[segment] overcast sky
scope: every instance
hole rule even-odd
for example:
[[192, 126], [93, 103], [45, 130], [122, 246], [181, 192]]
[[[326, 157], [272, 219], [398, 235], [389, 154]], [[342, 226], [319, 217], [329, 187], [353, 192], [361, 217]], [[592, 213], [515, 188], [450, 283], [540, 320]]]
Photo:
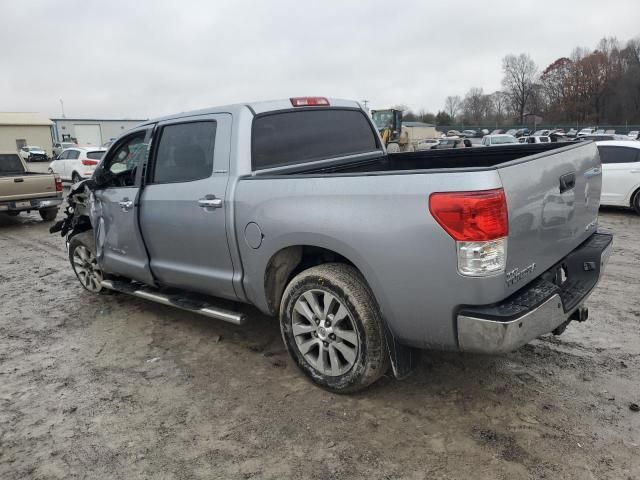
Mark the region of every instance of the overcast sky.
[[463, 94], [476, 85], [491, 93], [500, 87], [502, 57], [509, 53], [529, 52], [541, 69], [576, 46], [594, 47], [602, 36], [615, 36], [624, 41], [640, 34], [640, 0], [579, 0], [522, 2], [513, 1], [426, 1], [274, 0], [144, 1], [122, 0], [0, 0], [0, 111], [37, 111], [58, 117], [62, 98], [67, 117], [118, 117], [141, 118], [230, 103], [308, 95], [321, 95], [369, 101], [374, 108], [402, 104], [434, 112], [443, 107], [445, 96]]

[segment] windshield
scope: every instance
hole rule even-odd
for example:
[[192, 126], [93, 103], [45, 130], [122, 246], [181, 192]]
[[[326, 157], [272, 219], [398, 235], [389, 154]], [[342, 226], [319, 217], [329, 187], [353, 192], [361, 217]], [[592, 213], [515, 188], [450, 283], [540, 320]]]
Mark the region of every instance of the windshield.
[[497, 136], [492, 139], [492, 144], [501, 144], [518, 143], [518, 140], [514, 137], [509, 135], [505, 135], [503, 136]]
[[378, 130], [381, 130], [385, 128], [393, 126], [393, 113], [390, 111], [377, 111], [372, 114], [372, 118], [375, 125]]

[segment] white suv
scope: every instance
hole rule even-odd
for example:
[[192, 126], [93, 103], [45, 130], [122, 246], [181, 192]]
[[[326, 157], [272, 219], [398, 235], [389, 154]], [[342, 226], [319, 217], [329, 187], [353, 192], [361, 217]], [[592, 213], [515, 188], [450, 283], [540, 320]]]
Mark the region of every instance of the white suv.
[[71, 181], [75, 183], [87, 178], [91, 177], [98, 163], [106, 151], [106, 149], [98, 147], [75, 147], [64, 150], [57, 159], [50, 163], [48, 172], [57, 174], [64, 180]]

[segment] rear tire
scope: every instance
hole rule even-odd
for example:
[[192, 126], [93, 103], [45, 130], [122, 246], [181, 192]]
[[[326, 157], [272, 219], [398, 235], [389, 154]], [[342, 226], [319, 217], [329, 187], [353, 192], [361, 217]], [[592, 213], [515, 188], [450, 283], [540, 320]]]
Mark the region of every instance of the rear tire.
[[69, 257], [73, 270], [84, 289], [92, 293], [106, 293], [108, 290], [102, 287], [101, 282], [105, 277], [99, 265], [95, 256], [95, 242], [92, 229], [72, 237], [69, 243]]
[[283, 295], [280, 312], [281, 331], [286, 348], [297, 366], [312, 382], [334, 393], [351, 393], [362, 389], [373, 383], [386, 373], [389, 367], [389, 358], [384, 337], [383, 322], [374, 296], [361, 274], [353, 266], [337, 263], [330, 263], [313, 267], [298, 274], [288, 285]]
[[54, 221], [58, 213], [59, 208], [44, 208], [46, 209], [41, 209], [40, 208], [39, 213], [43, 221]]

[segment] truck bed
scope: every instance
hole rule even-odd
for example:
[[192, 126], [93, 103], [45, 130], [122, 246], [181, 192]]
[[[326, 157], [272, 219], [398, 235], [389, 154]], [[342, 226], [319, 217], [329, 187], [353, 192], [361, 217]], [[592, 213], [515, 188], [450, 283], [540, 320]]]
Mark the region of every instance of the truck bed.
[[552, 143], [550, 144], [526, 144], [509, 147], [502, 146], [444, 150], [432, 150], [416, 152], [389, 154], [368, 159], [349, 162], [343, 161], [339, 163], [320, 167], [316, 165], [308, 166], [304, 169], [294, 167], [282, 169], [282, 174], [292, 173], [301, 174], [363, 174], [381, 172], [407, 172], [419, 170], [478, 169], [489, 168], [563, 148], [574, 148], [577, 144], [563, 143]]

